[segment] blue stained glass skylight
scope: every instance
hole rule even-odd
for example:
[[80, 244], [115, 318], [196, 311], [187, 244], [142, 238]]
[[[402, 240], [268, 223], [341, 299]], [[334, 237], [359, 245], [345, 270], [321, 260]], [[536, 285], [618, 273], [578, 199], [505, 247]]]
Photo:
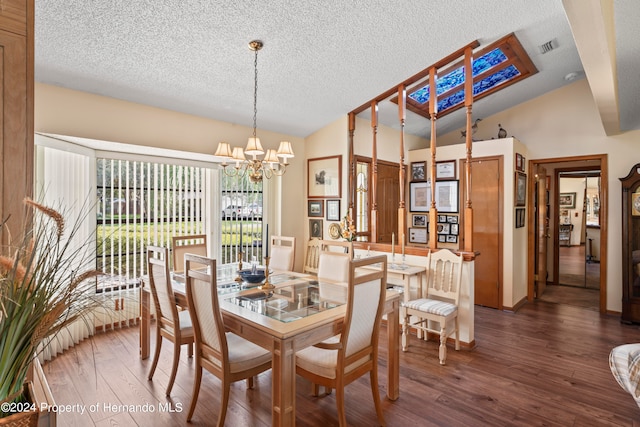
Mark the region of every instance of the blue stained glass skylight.
[[[503, 62], [508, 59], [500, 48], [497, 48], [478, 58], [473, 60], [472, 67], [472, 75], [475, 76], [482, 73]], [[436, 91], [438, 95], [448, 91], [464, 83], [465, 78], [464, 67], [458, 67], [458, 68], [441, 77], [438, 77], [436, 83]], [[409, 94], [409, 97], [420, 104], [424, 104], [428, 102], [429, 98], [429, 84]], [[452, 99], [458, 99], [459, 93], [450, 96], [445, 100], [438, 101], [439, 110], [442, 110], [441, 105], [447, 105], [446, 109], [456, 104]], [[462, 102], [463, 98], [457, 102]], [[488, 89], [484, 88], [481, 92]]]

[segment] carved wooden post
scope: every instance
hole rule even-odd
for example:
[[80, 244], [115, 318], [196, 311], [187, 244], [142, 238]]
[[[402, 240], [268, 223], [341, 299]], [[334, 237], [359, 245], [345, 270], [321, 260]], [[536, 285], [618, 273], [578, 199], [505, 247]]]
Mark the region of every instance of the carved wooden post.
[[355, 221], [354, 209], [356, 193], [355, 188], [355, 171], [356, 169], [354, 161], [354, 143], [355, 121], [355, 113], [352, 112], [348, 114], [348, 133], [349, 155], [349, 163], [348, 186], [348, 214], [351, 219]]
[[467, 121], [466, 128], [466, 165], [465, 169], [466, 191], [466, 197], [464, 213], [464, 233], [463, 237], [464, 243], [464, 251], [473, 251], [473, 213], [471, 197], [472, 176], [471, 171], [472, 147], [472, 115], [473, 93], [472, 56], [472, 50], [470, 46], [465, 49], [464, 63], [465, 73], [465, 97], [466, 117]]
[[399, 148], [400, 152], [399, 169], [399, 196], [398, 219], [398, 234], [401, 244], [406, 243], [405, 239], [406, 225], [405, 187], [406, 183], [406, 178], [404, 156], [404, 131], [406, 116], [406, 90], [404, 85], [398, 85], [398, 110], [400, 126], [400, 141]]
[[376, 243], [378, 238], [377, 233], [377, 165], [377, 140], [378, 112], [377, 101], [373, 101], [371, 104], [371, 116], [372, 138], [372, 166], [371, 189], [371, 198], [372, 202], [371, 215], [371, 242]]
[[431, 129], [430, 148], [431, 157], [430, 180], [431, 204], [429, 214], [429, 247], [433, 249], [437, 248], [437, 220], [436, 197], [435, 189], [436, 171], [436, 124], [437, 106], [436, 83], [436, 70], [433, 66], [429, 71], [429, 86], [430, 90], [429, 105], [429, 109]]

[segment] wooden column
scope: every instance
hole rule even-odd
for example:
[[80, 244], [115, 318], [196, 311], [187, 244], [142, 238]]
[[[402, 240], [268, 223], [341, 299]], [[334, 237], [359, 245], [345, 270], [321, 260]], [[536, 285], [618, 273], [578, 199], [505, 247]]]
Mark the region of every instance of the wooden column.
[[405, 234], [407, 229], [406, 224], [405, 188], [406, 184], [406, 173], [404, 153], [404, 131], [406, 116], [406, 90], [404, 85], [400, 85], [398, 88], [398, 111], [400, 126], [400, 141], [399, 148], [400, 152], [399, 163], [399, 196], [398, 219], [398, 233], [400, 244], [407, 243]]
[[471, 171], [472, 149], [472, 115], [473, 93], [472, 56], [472, 50], [470, 46], [465, 49], [464, 63], [465, 73], [465, 82], [464, 86], [465, 90], [466, 124], [466, 151], [465, 176], [466, 184], [464, 216], [464, 233], [463, 237], [464, 243], [463, 250], [473, 252], [473, 213], [471, 197], [472, 176]]
[[430, 148], [431, 159], [430, 176], [430, 180], [431, 204], [429, 214], [429, 246], [432, 250], [437, 248], [437, 220], [436, 197], [435, 189], [436, 173], [436, 126], [437, 106], [436, 83], [436, 68], [432, 67], [429, 71], [429, 84], [430, 90], [429, 109], [431, 129]]
[[373, 101], [371, 104], [371, 116], [372, 138], [372, 163], [371, 186], [371, 201], [372, 201], [370, 230], [371, 232], [371, 242], [376, 244], [377, 240], [377, 165], [377, 138], [378, 112], [377, 101]]
[[355, 189], [356, 183], [355, 184], [356, 175], [355, 171], [356, 167], [354, 160], [354, 143], [355, 121], [355, 113], [352, 112], [348, 114], [348, 133], [349, 155], [349, 165], [348, 188], [348, 214], [351, 219], [355, 221], [354, 213], [356, 193]]

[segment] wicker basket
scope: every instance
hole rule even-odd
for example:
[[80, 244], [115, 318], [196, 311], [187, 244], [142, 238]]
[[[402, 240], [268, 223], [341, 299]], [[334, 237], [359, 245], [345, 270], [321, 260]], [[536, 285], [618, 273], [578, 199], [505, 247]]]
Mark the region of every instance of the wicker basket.
[[[36, 410], [17, 413], [4, 418], [0, 418], [0, 427], [38, 427], [39, 413], [37, 407]], [[25, 393], [28, 399], [31, 399], [31, 396], [33, 396], [33, 386], [32, 382], [26, 382], [25, 385]]]

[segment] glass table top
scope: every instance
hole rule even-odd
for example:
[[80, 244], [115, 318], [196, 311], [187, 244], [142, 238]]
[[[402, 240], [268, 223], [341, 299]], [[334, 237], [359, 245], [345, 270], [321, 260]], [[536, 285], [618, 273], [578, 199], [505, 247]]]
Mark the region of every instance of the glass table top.
[[[270, 276], [270, 282], [275, 285], [287, 282], [286, 285], [267, 291], [260, 290], [255, 286], [249, 288], [244, 284], [237, 284], [234, 291], [221, 290], [218, 285], [219, 295], [234, 292], [238, 293], [224, 299], [233, 304], [282, 322], [289, 322], [310, 316], [345, 304], [346, 290], [345, 286], [321, 283], [311, 278], [302, 278], [284, 273]], [[337, 286], [343, 291], [326, 294], [325, 290]], [[230, 287], [235, 285], [229, 283]]]

